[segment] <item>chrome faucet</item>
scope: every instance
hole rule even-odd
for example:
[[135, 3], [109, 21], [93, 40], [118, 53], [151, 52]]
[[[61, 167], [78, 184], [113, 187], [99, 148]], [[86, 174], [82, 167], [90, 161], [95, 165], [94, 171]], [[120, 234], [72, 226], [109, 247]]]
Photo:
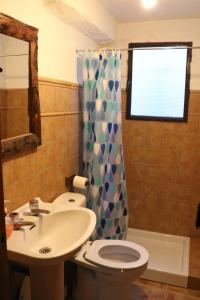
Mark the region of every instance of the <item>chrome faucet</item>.
[[48, 214], [51, 212], [48, 210], [44, 209], [40, 209], [39, 207], [39, 203], [38, 199], [34, 198], [33, 199], [29, 201], [29, 204], [30, 212], [24, 212], [23, 214], [27, 216], [39, 216], [41, 214]]
[[36, 226], [34, 222], [21, 220], [19, 218], [19, 213], [15, 212], [14, 212], [10, 214], [9, 215], [12, 220], [13, 224], [13, 230], [17, 230], [21, 228], [22, 227], [27, 226], [31, 226], [31, 228], [35, 227]]

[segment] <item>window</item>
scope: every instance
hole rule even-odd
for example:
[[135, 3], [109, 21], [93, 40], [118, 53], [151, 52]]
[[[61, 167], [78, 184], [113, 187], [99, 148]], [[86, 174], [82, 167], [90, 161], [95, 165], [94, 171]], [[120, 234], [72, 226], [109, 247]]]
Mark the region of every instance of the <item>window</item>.
[[177, 43], [153, 43], [129, 44], [129, 48], [133, 48], [133, 50], [129, 51], [128, 66], [127, 99], [127, 112], [126, 114], [128, 119], [164, 120], [171, 121], [187, 121], [189, 90], [191, 52], [192, 43], [190, 42]]

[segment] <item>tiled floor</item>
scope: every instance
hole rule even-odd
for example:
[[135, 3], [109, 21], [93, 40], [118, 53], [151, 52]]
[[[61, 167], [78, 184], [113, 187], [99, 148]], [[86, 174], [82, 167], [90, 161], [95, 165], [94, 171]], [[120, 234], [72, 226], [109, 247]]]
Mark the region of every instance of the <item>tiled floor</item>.
[[[132, 296], [131, 300], [200, 300], [200, 290], [196, 290], [181, 288], [169, 285], [151, 281], [142, 279], [137, 279], [132, 285]], [[70, 300], [74, 300], [78, 299], [85, 300], [96, 300], [98, 298], [98, 294], [96, 291], [96, 278], [90, 273], [85, 273], [85, 269], [82, 269], [81, 276], [83, 277], [79, 277], [80, 283], [76, 287], [74, 291], [74, 297], [69, 297], [65, 299]], [[125, 296], [124, 298], [119, 300], [126, 300]], [[84, 276], [89, 274], [91, 277]], [[110, 299], [115, 299], [111, 297]], [[88, 290], [88, 286], [90, 287]], [[105, 299], [100, 299], [103, 300]]]
[[200, 291], [181, 288], [176, 287], [167, 285], [168, 284], [163, 284], [140, 279], [133, 283], [133, 300], [200, 300]]
[[[189, 282], [191, 287], [193, 286], [194, 289], [189, 289], [181, 288], [169, 285], [142, 279], [138, 279], [133, 283], [133, 287], [132, 300], [200, 300], [200, 238], [191, 238], [190, 259], [190, 263]], [[92, 294], [92, 288], [96, 279], [92, 277], [89, 278], [90, 285], [89, 294]], [[88, 287], [88, 281], [84, 282], [85, 278], [85, 274], [80, 280], [84, 287]], [[83, 298], [81, 293], [81, 297], [78, 299], [84, 300], [88, 300], [88, 297]], [[96, 297], [93, 297], [92, 300], [96, 300]], [[71, 298], [67, 298], [68, 300], [73, 299]], [[125, 298], [120, 300], [126, 300]]]
[[199, 289], [200, 291], [200, 238], [191, 238], [190, 245], [190, 256], [189, 271], [189, 275], [188, 286], [195, 289]]

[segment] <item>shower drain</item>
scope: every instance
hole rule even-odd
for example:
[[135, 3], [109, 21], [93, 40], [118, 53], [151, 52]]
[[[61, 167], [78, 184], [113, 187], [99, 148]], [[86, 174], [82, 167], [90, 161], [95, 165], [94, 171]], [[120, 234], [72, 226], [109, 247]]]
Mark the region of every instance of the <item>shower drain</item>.
[[39, 253], [44, 254], [46, 254], [51, 252], [51, 248], [47, 247], [42, 247], [44, 248], [39, 249]]

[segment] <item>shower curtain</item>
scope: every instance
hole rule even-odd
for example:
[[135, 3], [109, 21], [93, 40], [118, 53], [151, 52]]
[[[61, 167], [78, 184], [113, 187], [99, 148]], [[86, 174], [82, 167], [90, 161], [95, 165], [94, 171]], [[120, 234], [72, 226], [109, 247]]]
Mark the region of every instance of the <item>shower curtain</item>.
[[83, 121], [84, 125], [83, 138], [83, 173], [89, 180], [89, 185], [87, 199], [87, 207], [91, 209], [96, 213], [97, 221], [95, 230], [92, 239], [126, 239], [128, 213], [124, 163], [122, 141], [122, 120], [121, 99], [120, 76], [120, 69], [121, 59], [120, 50], [108, 52], [88, 52], [84, 54], [83, 59]]

